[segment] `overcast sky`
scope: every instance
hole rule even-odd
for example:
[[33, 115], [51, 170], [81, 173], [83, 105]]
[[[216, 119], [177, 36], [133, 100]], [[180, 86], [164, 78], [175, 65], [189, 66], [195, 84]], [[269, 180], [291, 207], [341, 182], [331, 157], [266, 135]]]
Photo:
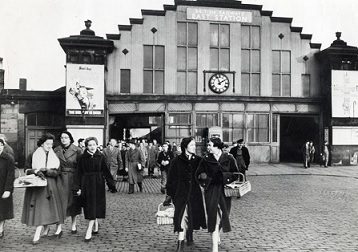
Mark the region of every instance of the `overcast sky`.
[[[95, 31], [96, 35], [106, 38], [106, 34], [118, 34], [118, 24], [129, 24], [129, 18], [141, 18], [141, 9], [150, 9], [163, 10], [163, 4], [173, 5], [175, 0], [30, 0], [0, 0], [0, 57], [4, 58], [3, 67], [5, 71], [5, 88], [18, 88], [19, 78], [27, 78], [28, 90], [54, 90], [65, 85], [65, 54], [56, 39], [78, 34], [84, 27], [84, 21], [88, 19], [93, 20], [91, 29]], [[358, 46], [358, 35], [357, 31], [358, 21], [358, 0], [245, 0], [241, 3], [263, 5], [263, 10], [273, 11], [273, 17], [288, 17], [293, 18], [292, 26], [303, 27], [303, 33], [313, 35], [312, 42], [322, 44], [321, 51], [329, 46], [335, 38], [335, 32], [342, 31], [342, 39], [352, 46]]]

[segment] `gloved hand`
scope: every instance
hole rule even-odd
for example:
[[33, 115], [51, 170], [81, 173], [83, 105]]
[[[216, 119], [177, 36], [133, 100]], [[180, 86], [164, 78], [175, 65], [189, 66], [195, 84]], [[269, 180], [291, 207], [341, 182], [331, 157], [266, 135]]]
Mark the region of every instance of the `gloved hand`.
[[44, 176], [43, 172], [39, 171], [36, 173], [36, 176], [38, 176], [42, 179], [45, 180], [45, 174]]
[[204, 172], [199, 175], [199, 179], [205, 180], [206, 178], [207, 180], [207, 174]]
[[112, 193], [114, 193], [118, 192], [116, 188], [111, 188], [109, 191]]
[[167, 195], [163, 203], [163, 206], [169, 206], [170, 205], [172, 200], [171, 196]]

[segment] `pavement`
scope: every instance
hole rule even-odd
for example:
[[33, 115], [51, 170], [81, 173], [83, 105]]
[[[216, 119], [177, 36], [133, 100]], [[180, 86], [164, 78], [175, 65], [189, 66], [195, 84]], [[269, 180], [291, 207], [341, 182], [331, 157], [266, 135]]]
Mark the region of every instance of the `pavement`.
[[[239, 199], [233, 197], [230, 217], [232, 228], [231, 232], [221, 234], [222, 244], [219, 249], [220, 252], [236, 252], [240, 251], [249, 252], [279, 252], [306, 251], [315, 252], [358, 251], [358, 193], [358, 166], [334, 166], [325, 168], [314, 165], [305, 170], [301, 164], [282, 163], [278, 164], [251, 164], [247, 176], [253, 190]], [[29, 251], [41, 252], [46, 251], [74, 251], [79, 252], [106, 251], [135, 252], [146, 251], [159, 252], [176, 251], [176, 236], [171, 225], [158, 225], [155, 216], [159, 205], [164, 199], [164, 195], [160, 193], [160, 179], [145, 177], [143, 184], [144, 190], [141, 194], [136, 186], [134, 194], [128, 194], [128, 183], [123, 181], [117, 182], [118, 194], [107, 193], [107, 214], [106, 219], [100, 220], [100, 232], [88, 243], [84, 243], [84, 237], [88, 223], [81, 215], [78, 219], [78, 233], [74, 235], [70, 233], [70, 222], [69, 217], [63, 226], [64, 234], [60, 239], [53, 236], [55, 225], [51, 226], [50, 236], [41, 238], [38, 245], [31, 244], [35, 228], [21, 224], [21, 214], [24, 189], [14, 189], [15, 218], [5, 222], [5, 237], [0, 240], [0, 251], [12, 252]], [[186, 251], [205, 252], [211, 252], [211, 238], [207, 230], [199, 230], [194, 232], [194, 245], [186, 247]]]

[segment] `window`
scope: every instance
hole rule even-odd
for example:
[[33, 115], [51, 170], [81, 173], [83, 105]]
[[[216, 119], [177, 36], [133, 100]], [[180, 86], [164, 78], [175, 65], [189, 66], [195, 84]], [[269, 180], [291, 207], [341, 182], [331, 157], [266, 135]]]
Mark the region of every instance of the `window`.
[[301, 78], [302, 90], [302, 96], [305, 97], [309, 97], [310, 95], [310, 75], [308, 74], [302, 74]]
[[167, 129], [166, 137], [167, 139], [171, 139], [176, 142], [180, 142], [182, 138], [186, 137], [191, 136], [190, 130], [191, 128], [191, 113], [170, 113], [169, 116], [168, 131]]
[[158, 46], [144, 45], [144, 62], [143, 85], [143, 93], [164, 94], [164, 56], [164, 46]]
[[226, 142], [231, 142], [235, 141], [239, 139], [244, 139], [244, 114], [242, 113], [237, 113], [233, 114], [229, 113], [224, 113], [223, 116], [222, 128], [223, 130], [223, 141]]
[[230, 29], [229, 25], [225, 24], [210, 24], [210, 69], [213, 70], [230, 71]]
[[241, 45], [242, 45], [241, 56], [242, 73], [241, 76], [241, 92], [243, 95], [247, 95], [260, 96], [260, 68], [261, 64], [260, 53], [261, 42], [260, 33], [260, 27], [256, 26], [242, 26]]
[[248, 142], [269, 142], [269, 115], [267, 114], [248, 114], [247, 117], [247, 124], [246, 122], [248, 137]]
[[27, 114], [27, 126], [47, 126], [62, 127], [64, 124], [64, 115], [56, 114], [45, 112], [33, 113]]
[[197, 113], [196, 116], [196, 131], [195, 138], [197, 142], [206, 142], [208, 135], [208, 128], [212, 127], [213, 126], [218, 126], [218, 114], [216, 113], [207, 113], [209, 114], [203, 113]]
[[272, 142], [276, 142], [277, 144], [278, 140], [278, 116], [277, 114], [273, 114], [272, 117]]
[[197, 94], [197, 80], [198, 58], [198, 27], [197, 23], [187, 23], [179, 22], [177, 29], [177, 83], [176, 94]]
[[120, 93], [130, 93], [130, 69], [121, 69], [120, 72]]
[[279, 96], [290, 97], [291, 95], [291, 55], [290, 51], [272, 51], [272, 95], [275, 96]]

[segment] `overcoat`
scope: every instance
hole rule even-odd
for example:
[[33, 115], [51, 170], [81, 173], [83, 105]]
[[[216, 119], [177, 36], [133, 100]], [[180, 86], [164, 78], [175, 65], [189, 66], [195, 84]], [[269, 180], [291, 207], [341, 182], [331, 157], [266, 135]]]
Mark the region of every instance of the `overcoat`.
[[106, 197], [105, 180], [110, 189], [115, 189], [115, 183], [111, 174], [106, 164], [105, 158], [101, 152], [97, 150], [92, 156], [86, 149], [79, 159], [78, 163], [77, 172], [77, 179], [76, 190], [81, 188], [81, 199], [84, 212], [85, 219], [92, 220], [99, 218], [105, 218], [106, 214]]
[[64, 153], [64, 148], [60, 145], [55, 148], [54, 151], [59, 159], [60, 161], [60, 169], [61, 173], [58, 179], [58, 184], [59, 182], [62, 189], [61, 194], [62, 205], [64, 210], [64, 216], [75, 216], [81, 214], [81, 205], [78, 197], [74, 197], [73, 189], [78, 160], [82, 153], [82, 149], [74, 144], [71, 144]]
[[110, 170], [111, 173], [114, 179], [117, 174], [118, 174], [118, 170], [121, 169], [123, 169], [123, 164], [122, 160], [121, 151], [116, 147], [112, 147], [112, 151], [110, 145], [103, 150], [103, 153], [106, 159], [107, 165]]
[[167, 195], [171, 196], [175, 207], [174, 218], [174, 232], [178, 232], [182, 231], [181, 223], [186, 206], [187, 206], [188, 220], [189, 230], [198, 230], [201, 228], [206, 228], [206, 220], [202, 193], [198, 182], [195, 178], [195, 174], [201, 160], [201, 157], [194, 155], [189, 161], [188, 159], [184, 152], [172, 160], [169, 170], [167, 183], [166, 187], [167, 191]]
[[[133, 149], [131, 149], [127, 150], [126, 155], [126, 162], [125, 162], [128, 169], [128, 178], [129, 184], [142, 183], [143, 179], [143, 169], [145, 165], [145, 159], [143, 155], [142, 151], [137, 148]], [[142, 171], [138, 169], [138, 164], [140, 163], [142, 167]]]
[[[250, 162], [250, 157], [249, 152], [247, 148], [248, 147], [243, 146], [242, 149], [242, 156], [244, 161], [245, 167], [244, 169], [247, 170], [248, 170], [248, 169]], [[236, 160], [238, 147], [237, 145], [236, 147], [234, 147], [230, 150], [230, 154], [232, 154]], [[240, 166], [239, 169], [240, 171]]]
[[[14, 163], [13, 158], [3, 151], [0, 155], [0, 221], [1, 221], [14, 218], [13, 203], [13, 196], [12, 198], [13, 190], [13, 182], [15, 178], [14, 175]], [[1, 197], [5, 190], [10, 192], [10, 196], [6, 199], [2, 199]]]
[[[208, 222], [208, 232], [214, 232], [218, 213], [218, 207], [221, 211], [221, 221], [220, 225], [222, 226], [223, 232], [227, 232], [231, 231], [231, 227], [230, 223], [229, 216], [231, 205], [231, 197], [225, 197], [224, 190], [224, 177], [231, 177], [231, 180], [236, 180], [239, 176], [236, 174], [232, 174], [238, 172], [238, 168], [235, 161], [234, 157], [230, 154], [226, 153], [222, 153], [218, 161], [214, 157], [211, 153], [204, 156], [196, 172], [196, 177], [198, 181], [205, 189], [204, 193]], [[207, 179], [202, 179], [200, 175], [203, 173], [207, 175]]]

